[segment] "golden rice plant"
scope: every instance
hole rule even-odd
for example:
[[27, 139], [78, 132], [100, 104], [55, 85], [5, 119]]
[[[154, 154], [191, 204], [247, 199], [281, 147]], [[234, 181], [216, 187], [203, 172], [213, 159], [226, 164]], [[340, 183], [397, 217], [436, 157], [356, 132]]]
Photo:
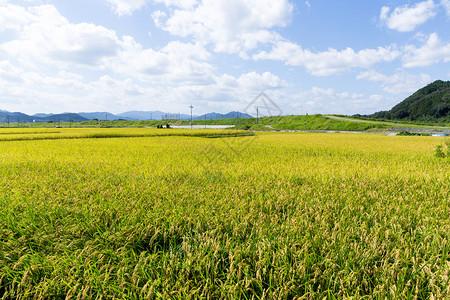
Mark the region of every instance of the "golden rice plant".
[[[449, 161], [435, 158], [433, 152], [438, 137], [396, 137], [365, 134], [264, 133], [248, 136], [207, 139], [198, 137], [217, 133], [190, 131], [173, 131], [171, 136], [154, 129], [128, 129], [76, 129], [42, 133], [33, 128], [33, 132], [0, 134], [0, 295], [5, 299], [47, 299], [51, 298], [110, 299], [197, 299], [201, 298], [274, 299], [429, 299], [450, 298], [450, 214]], [[40, 135], [67, 136], [59, 139], [43, 139]], [[105, 138], [86, 138], [99, 133]], [[11, 138], [22, 134], [31, 138]]]

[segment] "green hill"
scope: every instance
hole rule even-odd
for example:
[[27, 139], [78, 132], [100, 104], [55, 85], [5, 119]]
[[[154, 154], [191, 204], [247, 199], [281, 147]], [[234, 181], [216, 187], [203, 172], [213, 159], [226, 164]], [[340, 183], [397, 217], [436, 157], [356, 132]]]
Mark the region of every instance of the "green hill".
[[[239, 128], [244, 129], [267, 130], [271, 129], [280, 130], [326, 130], [361, 131], [390, 128], [390, 125], [382, 124], [375, 122], [371, 123], [367, 122], [359, 122], [335, 119], [320, 115], [302, 115], [280, 116], [260, 117], [257, 126], [256, 122], [257, 122], [256, 118], [239, 119], [237, 122], [236, 118], [232, 119], [202, 120], [194, 120], [193, 125], [204, 125], [205, 123], [208, 125], [231, 125], [236, 126], [239, 122]], [[181, 121], [178, 125], [189, 125], [191, 121]]]
[[416, 92], [395, 106], [389, 111], [381, 111], [369, 116], [373, 118], [399, 120], [422, 121], [428, 122], [433, 121], [446, 122], [450, 121], [450, 81], [444, 81], [438, 80], [420, 89]]

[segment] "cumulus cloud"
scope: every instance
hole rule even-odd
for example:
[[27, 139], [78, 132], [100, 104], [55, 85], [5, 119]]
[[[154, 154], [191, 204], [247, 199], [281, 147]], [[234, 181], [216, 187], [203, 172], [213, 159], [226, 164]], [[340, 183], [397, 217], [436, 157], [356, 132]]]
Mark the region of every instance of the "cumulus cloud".
[[366, 79], [375, 82], [379, 82], [385, 91], [392, 94], [408, 94], [414, 92], [425, 85], [431, 82], [431, 77], [427, 74], [420, 74], [418, 75], [412, 74], [402, 71], [389, 76], [379, 73], [374, 70], [370, 70], [360, 73], [357, 77], [357, 79]]
[[371, 95], [367, 95], [359, 93], [337, 91], [333, 88], [327, 87], [321, 87], [313, 86], [311, 89], [291, 96], [290, 98], [296, 100], [291, 103], [292, 110], [299, 114], [308, 112], [310, 114], [315, 114], [319, 113], [324, 114], [330, 113], [337, 114], [358, 114], [372, 113], [380, 106], [387, 107], [391, 102], [384, 96], [375, 94]]
[[442, 42], [439, 38], [437, 33], [432, 33], [426, 41], [419, 49], [411, 45], [404, 47], [405, 54], [402, 59], [403, 63], [403, 67], [409, 68], [418, 67], [423, 67], [438, 63], [441, 61], [446, 62], [450, 62], [450, 43]]
[[10, 6], [9, 15], [17, 17], [10, 23], [16, 32], [15, 37], [0, 45], [0, 53], [3, 52], [12, 59], [34, 69], [40, 69], [43, 64], [58, 69], [67, 70], [74, 66], [91, 70], [111, 71], [118, 75], [128, 77], [134, 77], [142, 81], [163, 84], [178, 84], [182, 83], [203, 84], [210, 82], [215, 68], [208, 62], [211, 56], [201, 44], [184, 43], [176, 41], [171, 42], [160, 50], [145, 49], [131, 37], [127, 36], [119, 38], [115, 32], [104, 27], [86, 23], [71, 23], [59, 13], [53, 5], [42, 5], [28, 8]]
[[240, 90], [245, 89], [253, 92], [284, 87], [288, 86], [287, 82], [281, 79], [277, 76], [269, 72], [265, 72], [261, 74], [254, 72], [251, 72], [243, 74], [237, 78], [227, 74], [220, 76], [217, 80], [218, 85], [229, 88], [237, 88]]
[[154, 2], [164, 4], [169, 7], [170, 6], [180, 7], [186, 9], [192, 8], [193, 7], [198, 4], [198, 0], [154, 0]]
[[127, 15], [131, 15], [133, 11], [137, 10], [144, 6], [145, 5], [147, 1], [145, 0], [105, 0], [109, 3], [110, 3], [115, 13], [119, 15], [120, 16]]
[[78, 64], [93, 65], [97, 64], [105, 57], [111, 56], [116, 54], [120, 47], [120, 42], [114, 31], [106, 29], [104, 27], [86, 23], [72, 24], [59, 13], [53, 5], [45, 5], [27, 8], [11, 5], [7, 7], [7, 14], [14, 15], [14, 21], [5, 20], [10, 28], [16, 30], [16, 38], [0, 45], [0, 50], [13, 57], [33, 64], [33, 62], [52, 61], [62, 62], [66, 64]]
[[49, 74], [44, 74], [41, 72], [27, 70], [8, 61], [0, 61], [0, 90], [2, 90], [0, 97], [2, 108], [12, 111], [19, 111], [32, 113], [41, 111], [52, 112], [57, 108], [70, 110], [70, 105], [79, 105], [89, 98], [91, 90], [89, 84], [85, 83], [82, 75], [64, 71], [59, 71]]
[[390, 8], [386, 6], [383, 6], [380, 13], [380, 18], [381, 22], [385, 24], [388, 28], [402, 32], [406, 32], [414, 30], [417, 26], [422, 24], [431, 18], [435, 16], [437, 7], [433, 1], [434, 0], [429, 0], [418, 3], [412, 7], [408, 6], [397, 7], [391, 12]]
[[188, 1], [162, 1], [167, 5], [182, 2], [183, 5], [178, 4], [165, 19], [161, 12], [153, 14], [156, 25], [173, 35], [184, 37], [192, 36], [198, 42], [204, 44], [213, 44], [216, 52], [237, 53], [246, 58], [246, 52], [255, 48], [261, 43], [267, 43], [276, 40], [279, 36], [270, 28], [286, 26], [290, 19], [293, 8], [292, 4], [287, 0], [274, 1], [270, 0], [202, 0], [195, 5]]
[[441, 4], [444, 8], [446, 11], [448, 17], [450, 18], [450, 0], [441, 0]]
[[18, 30], [24, 25], [32, 21], [33, 19], [33, 14], [29, 12], [24, 8], [16, 5], [9, 4], [5, 1], [1, 2], [0, 0], [1, 7], [0, 5], [0, 32], [10, 29], [13, 30]]
[[128, 37], [125, 41], [124, 49], [117, 56], [108, 60], [108, 66], [115, 72], [122, 75], [132, 77], [136, 77], [143, 81], [149, 81], [161, 84], [178, 84], [182, 83], [199, 84], [205, 84], [209, 83], [214, 72], [214, 67], [208, 62], [210, 55], [203, 46], [198, 44], [184, 43], [177, 41], [170, 42], [168, 45], [157, 51], [152, 49], [143, 49], [141, 45], [135, 42], [132, 38]]
[[[8, 11], [1, 10], [4, 16], [13, 16], [7, 20], [0, 18], [0, 22], [12, 31], [6, 36], [10, 39], [0, 42], [0, 86], [3, 109], [34, 112], [38, 111], [55, 112], [55, 108], [62, 111], [76, 111], [103, 110], [108, 106], [112, 112], [126, 111], [131, 105], [135, 109], [147, 109], [150, 104], [152, 109], [177, 110], [178, 105], [195, 98], [197, 105], [215, 103], [215, 107], [222, 106], [224, 110], [238, 109], [240, 101], [252, 100], [260, 90], [274, 90], [287, 86], [286, 82], [270, 72], [249, 72], [236, 76], [218, 74], [215, 66], [211, 63], [212, 55], [206, 49], [204, 43], [172, 41], [160, 49], [145, 48], [132, 37], [128, 36], [118, 37], [115, 31], [97, 25], [85, 23], [71, 23], [59, 13], [53, 5], [41, 5], [30, 7], [20, 7], [8, 4]], [[188, 2], [179, 1], [176, 5], [187, 6]]]
[[291, 42], [283, 41], [277, 43], [270, 52], [262, 51], [254, 55], [253, 59], [258, 60], [267, 59], [283, 61], [288, 65], [305, 67], [308, 72], [316, 76], [327, 76], [342, 73], [353, 68], [367, 68], [384, 61], [392, 61], [400, 55], [400, 52], [394, 49], [380, 47], [376, 49], [364, 49], [357, 52], [350, 48], [340, 51], [331, 48], [326, 51], [315, 53], [311, 51], [302, 49], [300, 46]]
[[22, 69], [14, 65], [9, 61], [3, 60], [5, 61], [0, 61], [0, 79], [2, 79], [4, 83], [11, 82], [22, 82], [23, 80], [21, 75], [23, 71]]

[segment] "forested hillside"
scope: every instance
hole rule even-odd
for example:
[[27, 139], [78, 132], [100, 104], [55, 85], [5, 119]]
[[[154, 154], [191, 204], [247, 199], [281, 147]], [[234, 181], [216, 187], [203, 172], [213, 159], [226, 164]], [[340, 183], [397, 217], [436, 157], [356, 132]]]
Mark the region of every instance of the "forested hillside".
[[444, 81], [438, 80], [421, 89], [416, 92], [395, 106], [389, 111], [381, 111], [369, 116], [374, 118], [400, 120], [423, 121], [450, 121], [450, 81]]

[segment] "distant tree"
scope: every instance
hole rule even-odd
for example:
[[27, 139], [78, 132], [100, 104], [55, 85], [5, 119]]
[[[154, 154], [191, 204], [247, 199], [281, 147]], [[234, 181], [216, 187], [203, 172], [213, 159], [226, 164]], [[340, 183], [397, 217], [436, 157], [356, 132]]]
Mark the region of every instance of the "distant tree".
[[408, 117], [409, 117], [409, 112], [405, 110], [400, 110], [396, 111], [396, 112], [392, 114], [392, 118], [395, 119], [404, 119]]
[[433, 115], [434, 117], [439, 118], [447, 116], [449, 113], [450, 115], [450, 103], [439, 103], [435, 105], [434, 105], [432, 109]]

